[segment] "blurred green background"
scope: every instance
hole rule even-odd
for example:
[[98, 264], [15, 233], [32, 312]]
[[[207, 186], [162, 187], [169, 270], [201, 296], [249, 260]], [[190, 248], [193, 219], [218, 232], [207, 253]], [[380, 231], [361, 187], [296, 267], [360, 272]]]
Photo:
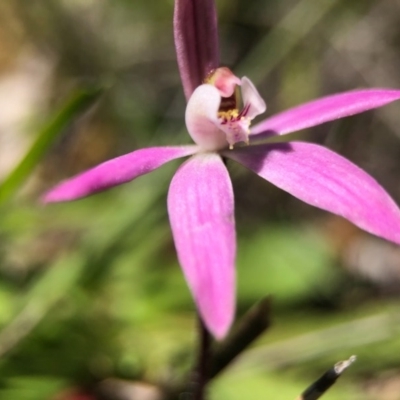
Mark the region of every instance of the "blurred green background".
[[[114, 156], [152, 145], [191, 143], [184, 127], [185, 102], [176, 63], [172, 31], [173, 0], [156, 1], [130, 0], [0, 0], [0, 399], [9, 400], [133, 400], [161, 400], [157, 386], [181, 379], [191, 364], [196, 344], [194, 307], [176, 259], [166, 212], [167, 185], [179, 163], [174, 162], [131, 183], [81, 201], [44, 207], [38, 203], [39, 195], [60, 180]], [[236, 165], [228, 164], [235, 189], [238, 236], [238, 317], [265, 295], [273, 296], [273, 327], [210, 386], [210, 399], [229, 400], [293, 399], [333, 363], [357, 353], [358, 361], [324, 398], [400, 400], [400, 315], [399, 310], [400, 248], [358, 230], [346, 221], [310, 207], [284, 193]], [[400, 87], [400, 1], [389, 0], [217, 0], [222, 63], [255, 82], [268, 105], [268, 115], [319, 96], [362, 87]], [[395, 199], [400, 203], [400, 103], [298, 133], [294, 137], [321, 143], [343, 154], [376, 177]]]

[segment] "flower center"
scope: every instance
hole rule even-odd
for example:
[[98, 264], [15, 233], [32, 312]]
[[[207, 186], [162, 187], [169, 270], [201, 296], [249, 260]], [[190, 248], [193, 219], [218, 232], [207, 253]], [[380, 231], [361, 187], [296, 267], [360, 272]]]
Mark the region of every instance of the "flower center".
[[230, 69], [226, 67], [220, 67], [210, 73], [206, 78], [204, 82], [212, 85], [216, 87], [220, 93], [221, 97], [221, 100], [217, 116], [220, 123], [220, 129], [225, 132], [227, 140], [229, 144], [229, 148], [232, 149], [235, 143], [242, 142], [249, 143], [248, 136], [250, 132], [249, 128], [251, 122], [251, 118], [246, 117], [250, 107], [250, 104], [245, 104], [242, 110], [240, 112], [238, 106], [241, 102], [241, 93], [239, 88], [242, 84], [242, 81], [232, 73]]
[[205, 79], [204, 83], [196, 88], [189, 100], [186, 108], [185, 117], [186, 126], [191, 137], [203, 150], [212, 151], [218, 151], [227, 147], [233, 150], [234, 144], [242, 142], [249, 144], [250, 124], [253, 118], [265, 111], [266, 107], [265, 103], [250, 80], [245, 77], [239, 79], [227, 67], [221, 67], [211, 72]]

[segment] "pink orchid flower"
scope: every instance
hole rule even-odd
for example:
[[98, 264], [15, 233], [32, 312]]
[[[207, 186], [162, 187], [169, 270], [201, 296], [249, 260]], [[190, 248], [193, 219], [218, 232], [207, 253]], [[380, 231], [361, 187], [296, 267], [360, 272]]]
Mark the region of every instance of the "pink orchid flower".
[[175, 0], [174, 31], [178, 62], [184, 90], [187, 99], [186, 118], [187, 130], [196, 145], [144, 148], [110, 160], [60, 184], [48, 192], [43, 199], [45, 203], [75, 200], [132, 180], [151, 171], [176, 158], [191, 156], [176, 172], [170, 185], [168, 197], [168, 211], [174, 240], [180, 264], [200, 314], [209, 331], [219, 340], [225, 336], [233, 321], [235, 309], [235, 257], [236, 251], [234, 201], [231, 181], [223, 160], [231, 159], [243, 165], [273, 184], [305, 202], [343, 217], [370, 233], [400, 244], [400, 210], [381, 186], [370, 176], [346, 159], [322, 146], [302, 142], [254, 144], [254, 140], [267, 135], [282, 135], [376, 108], [400, 99], [400, 90], [380, 89], [359, 90], [337, 94], [306, 103], [266, 119], [250, 129], [251, 120], [266, 110], [265, 103], [249, 79], [245, 77], [239, 79], [227, 68], [219, 68], [216, 12], [213, 0]]

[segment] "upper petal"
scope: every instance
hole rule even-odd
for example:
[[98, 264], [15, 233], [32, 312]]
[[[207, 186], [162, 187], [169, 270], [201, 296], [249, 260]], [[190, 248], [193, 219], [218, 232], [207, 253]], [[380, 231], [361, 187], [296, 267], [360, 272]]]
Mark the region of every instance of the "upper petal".
[[266, 119], [254, 126], [251, 130], [252, 135], [259, 134], [263, 134], [267, 135], [276, 134], [280, 135], [319, 125], [323, 123], [363, 112], [372, 109], [377, 108], [394, 101], [400, 99], [400, 90], [380, 89], [368, 89], [346, 92], [321, 98], [295, 107]]
[[303, 201], [312, 205], [342, 216], [366, 231], [394, 242], [400, 244], [400, 210], [391, 198], [379, 184], [369, 175], [351, 162], [337, 154], [323, 147], [314, 144], [297, 142], [253, 146], [228, 152], [225, 155], [239, 162], [265, 179]]
[[219, 49], [218, 34], [217, 15], [214, 0], [175, 0], [174, 23], [174, 35], [178, 64], [185, 95], [188, 101], [197, 86], [201, 85], [206, 77], [211, 71], [219, 66]]
[[199, 149], [195, 146], [178, 146], [176, 147], [158, 147], [141, 149], [107, 161], [89, 170], [67, 180], [61, 183], [46, 193], [42, 198], [43, 203], [67, 201], [78, 199], [132, 180], [139, 176], [143, 175], [150, 172], [171, 160], [193, 154]]
[[171, 183], [168, 196], [168, 210], [175, 244], [181, 266], [201, 316], [208, 329], [217, 339], [225, 336], [233, 320], [235, 307], [235, 270], [234, 266], [236, 249], [233, 193], [230, 179], [227, 170], [220, 157], [216, 154], [200, 154], [191, 158], [181, 166], [175, 175]]

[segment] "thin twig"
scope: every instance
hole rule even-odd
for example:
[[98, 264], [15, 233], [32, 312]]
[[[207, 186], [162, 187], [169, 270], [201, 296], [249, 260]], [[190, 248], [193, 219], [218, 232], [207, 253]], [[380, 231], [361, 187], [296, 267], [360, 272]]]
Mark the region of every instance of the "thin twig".
[[315, 400], [322, 396], [336, 381], [347, 368], [356, 360], [356, 356], [352, 355], [348, 360], [338, 362], [331, 368], [327, 371], [318, 379], [307, 388], [296, 400]]

